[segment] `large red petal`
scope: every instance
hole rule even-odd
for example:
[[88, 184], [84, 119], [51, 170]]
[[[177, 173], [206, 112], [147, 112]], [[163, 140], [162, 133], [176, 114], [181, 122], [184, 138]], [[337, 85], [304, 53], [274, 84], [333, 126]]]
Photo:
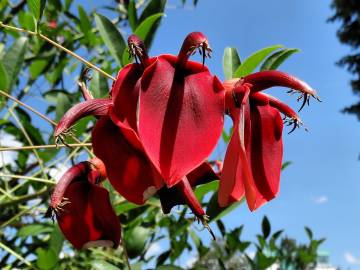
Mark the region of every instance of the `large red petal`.
[[176, 62], [176, 57], [168, 56], [158, 57], [158, 62], [147, 68], [143, 76], [140, 95], [138, 133], [145, 150], [149, 157], [164, 179], [169, 188], [173, 186], [191, 171], [202, 163], [211, 153], [220, 137], [223, 125], [224, 95], [223, 87], [216, 77], [211, 76], [207, 69], [200, 64], [188, 62], [185, 69], [177, 70], [176, 75], [174, 66]]
[[96, 245], [97, 246], [103, 246], [116, 247], [119, 245], [120, 237], [120, 223], [110, 203], [108, 191], [101, 187], [88, 182], [84, 181], [74, 182], [69, 185], [65, 193], [65, 197], [71, 202], [66, 204], [57, 216], [59, 225], [66, 238], [70, 241], [75, 248], [80, 249]]
[[157, 191], [155, 190], [160, 187], [162, 182], [156, 171], [151, 165], [149, 161], [141, 151], [135, 149], [132, 145], [127, 142], [119, 128], [107, 117], [102, 117], [97, 122], [92, 134], [92, 142], [95, 155], [101, 159], [105, 164], [108, 177], [111, 183], [118, 192], [128, 200], [137, 204], [143, 204], [147, 198]]
[[278, 194], [283, 151], [282, 138], [282, 133], [283, 123], [279, 111], [273, 108], [269, 105], [264, 105], [260, 106], [255, 104], [251, 106], [251, 128], [252, 132], [251, 137], [251, 161], [252, 171], [256, 187], [263, 198], [262, 204], [263, 203], [272, 199]]

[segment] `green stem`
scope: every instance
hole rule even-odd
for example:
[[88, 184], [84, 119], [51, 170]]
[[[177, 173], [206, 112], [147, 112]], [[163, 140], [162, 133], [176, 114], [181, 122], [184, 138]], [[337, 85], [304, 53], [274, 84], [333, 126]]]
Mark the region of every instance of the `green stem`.
[[49, 149], [63, 147], [90, 147], [93, 145], [90, 143], [75, 143], [71, 144], [67, 144], [67, 145], [62, 144], [54, 145], [56, 144], [50, 145], [36, 145], [32, 146], [14, 147], [2, 147], [0, 148], [0, 152], [3, 151], [20, 151], [24, 150], [43, 149]]

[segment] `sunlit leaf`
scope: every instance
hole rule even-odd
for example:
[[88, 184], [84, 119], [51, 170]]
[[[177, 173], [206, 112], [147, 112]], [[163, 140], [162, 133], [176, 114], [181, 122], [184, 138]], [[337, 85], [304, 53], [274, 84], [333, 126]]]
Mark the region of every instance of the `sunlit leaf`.
[[50, 250], [47, 250], [43, 248], [37, 248], [36, 251], [37, 255], [37, 259], [36, 263], [39, 269], [44, 270], [49, 270], [54, 268], [58, 261], [58, 257], [56, 255], [53, 250], [49, 249]]
[[282, 45], [274, 45], [276, 46], [267, 47], [260, 50], [254, 53], [244, 60], [240, 67], [235, 71], [234, 76], [235, 78], [239, 78], [247, 75], [252, 73], [261, 62], [270, 54], [274, 51], [283, 47]]
[[136, 5], [135, 0], [131, 0], [129, 1], [128, 10], [128, 18], [129, 24], [133, 32], [137, 28], [138, 22], [136, 7]]
[[46, 0], [27, 0], [28, 5], [30, 10], [34, 17], [36, 21], [40, 21], [43, 13], [44, 7], [45, 9]]
[[135, 33], [137, 35], [144, 41], [146, 47], [149, 47], [151, 39], [154, 34], [156, 30], [154, 29], [157, 24], [161, 18], [164, 14], [162, 13], [157, 13], [147, 18], [143, 21], [142, 21], [140, 25], [136, 28]]
[[283, 62], [293, 54], [300, 51], [299, 49], [284, 49], [277, 52], [276, 52], [267, 58], [262, 65], [260, 69], [261, 71], [266, 70], [274, 70], [278, 68]]
[[13, 86], [19, 78], [19, 74], [24, 61], [25, 54], [27, 46], [27, 41], [28, 41], [26, 37], [21, 37], [15, 40], [15, 41], [9, 48], [5, 53], [2, 60], [3, 65], [7, 73], [9, 81], [5, 90], [10, 93]]
[[204, 199], [203, 198], [207, 193], [212, 192], [218, 189], [219, 185], [219, 181], [212, 181], [212, 182], [204, 184], [197, 186], [195, 191], [195, 195], [200, 202]]
[[239, 56], [236, 48], [226, 47], [224, 51], [223, 58], [223, 70], [225, 77], [225, 79], [232, 79], [235, 71], [237, 70], [241, 63], [240, 58]]
[[118, 30], [116, 26], [107, 18], [104, 16], [99, 14], [95, 14], [95, 18], [96, 24], [99, 30], [100, 35], [108, 49], [110, 53], [114, 58], [121, 67], [122, 65], [122, 56], [127, 45], [122, 35]]

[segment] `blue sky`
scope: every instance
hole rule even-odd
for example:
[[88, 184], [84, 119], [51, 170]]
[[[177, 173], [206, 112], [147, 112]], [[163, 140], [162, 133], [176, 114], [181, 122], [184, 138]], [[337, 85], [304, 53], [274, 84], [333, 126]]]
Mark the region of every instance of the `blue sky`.
[[[360, 163], [358, 159], [360, 151], [360, 125], [355, 116], [345, 115], [340, 112], [342, 108], [355, 102], [356, 98], [352, 93], [349, 84], [351, 75], [335, 65], [336, 61], [351, 50], [348, 47], [341, 45], [336, 38], [336, 31], [339, 25], [326, 23], [327, 18], [331, 15], [330, 0], [316, 1], [312, 0], [294, 1], [283, 0], [269, 1], [254, 0], [250, 1], [240, 0], [217, 1], [213, 0], [200, 0], [197, 8], [174, 9], [175, 5], [170, 5], [152, 47], [151, 54], [177, 53], [185, 36], [191, 31], [202, 31], [208, 36], [214, 55], [207, 63], [211, 71], [223, 80], [222, 65], [222, 54], [226, 46], [237, 47], [242, 59], [259, 49], [270, 45], [279, 44], [289, 47], [301, 48], [301, 52], [290, 58], [280, 69], [306, 81], [317, 90], [323, 101], [322, 103], [313, 102], [301, 112], [301, 116], [310, 131], [298, 130], [290, 135], [284, 132], [284, 160], [290, 160], [294, 163], [282, 173], [281, 191], [279, 197], [252, 214], [244, 204], [223, 220], [229, 228], [242, 224], [245, 225], [244, 238], [252, 238], [259, 232], [262, 217], [267, 214], [275, 230], [285, 228], [288, 235], [302, 241], [307, 240], [303, 229], [306, 225], [312, 228], [316, 237], [327, 237], [323, 248], [331, 252], [331, 262], [336, 265], [340, 265], [345, 269], [360, 269], [360, 214]], [[287, 102], [295, 108], [299, 107], [294, 98], [284, 94], [286, 89], [274, 89], [271, 93]], [[204, 239], [209, 237], [204, 233]]]

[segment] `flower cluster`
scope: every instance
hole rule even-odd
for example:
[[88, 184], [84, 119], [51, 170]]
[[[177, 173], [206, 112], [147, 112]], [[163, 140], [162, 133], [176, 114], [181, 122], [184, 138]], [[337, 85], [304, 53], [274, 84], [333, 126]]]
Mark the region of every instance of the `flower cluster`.
[[[93, 99], [90, 94], [84, 95], [86, 100], [72, 107], [62, 118], [55, 131], [55, 138], [64, 141], [64, 137], [75, 122], [88, 115], [95, 115], [98, 119], [92, 131], [92, 145], [96, 159], [75, 165], [63, 176], [52, 194], [49, 214], [55, 214], [63, 233], [77, 249], [96, 244], [117, 247], [121, 234], [119, 221], [110, 204], [108, 192], [101, 186], [101, 181], [107, 178], [115, 189], [130, 202], [142, 204], [155, 193], [159, 196], [164, 213], [169, 213], [172, 207], [179, 204], [186, 204], [200, 221], [207, 227], [207, 216], [192, 191], [197, 185], [220, 179], [218, 198], [219, 205], [223, 208], [245, 196], [249, 207], [253, 211], [278, 194], [282, 157], [282, 134], [283, 122], [280, 113], [296, 128], [301, 122], [297, 114], [284, 103], [260, 91], [275, 86], [287, 87], [300, 92], [305, 104], [311, 96], [316, 98], [316, 92], [303, 81], [279, 71], [267, 71], [255, 73], [242, 78], [222, 82], [210, 73], [204, 62], [206, 57], [210, 57], [211, 49], [207, 39], [201, 32], [193, 32], [187, 36], [177, 56], [165, 54], [149, 58], [143, 42], [135, 34], [128, 38], [129, 52], [137, 62], [125, 66], [118, 74], [107, 99]], [[207, 160], [220, 138], [226, 113], [232, 118], [234, 125], [222, 168], [216, 173]], [[188, 58], [197, 51], [203, 56], [203, 63], [193, 62]]]

